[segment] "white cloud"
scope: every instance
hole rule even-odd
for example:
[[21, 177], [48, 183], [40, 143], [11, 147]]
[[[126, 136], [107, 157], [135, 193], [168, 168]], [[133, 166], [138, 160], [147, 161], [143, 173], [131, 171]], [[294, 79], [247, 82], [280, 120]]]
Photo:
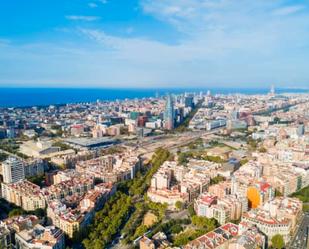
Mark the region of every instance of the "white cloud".
[[134, 28], [132, 27], [127, 27], [125, 31], [126, 31], [127, 34], [132, 34], [134, 32]]
[[[295, 15], [285, 16], [305, 9], [305, 5], [296, 5], [292, 6], [285, 4], [286, 0], [261, 0], [257, 1], [247, 0], [178, 0], [177, 2], [173, 0], [142, 0], [141, 5], [144, 12], [172, 25], [180, 32], [184, 34], [186, 43], [196, 43], [197, 47], [203, 44], [209, 48], [219, 49], [223, 52], [249, 52], [259, 51], [259, 53], [274, 53], [286, 46], [288, 47], [293, 45], [297, 47], [301, 44], [309, 44], [303, 40], [309, 37], [306, 25], [309, 21], [309, 13], [305, 12], [302, 16]], [[294, 34], [293, 38], [290, 34]]]
[[231, 27], [235, 25], [240, 25], [239, 28], [247, 24], [250, 24], [262, 16], [267, 16], [267, 10], [277, 5], [275, 3], [277, 0], [272, 1], [264, 0], [255, 1], [247, 0], [239, 0], [235, 1], [231, 0], [180, 0], [176, 1], [172, 0], [159, 0], [155, 1], [149, 0], [142, 0], [141, 5], [145, 13], [153, 16], [163, 21], [169, 22], [171, 24], [181, 31], [189, 33], [207, 29], [211, 27], [212, 29], [218, 27], [222, 28], [227, 27]]
[[103, 4], [107, 4], [109, 2], [106, 0], [99, 0], [97, 1]]
[[[155, 78], [167, 79], [174, 82], [177, 78], [181, 81], [189, 81], [191, 76], [193, 81], [227, 81], [232, 78], [235, 82], [248, 81], [277, 81], [297, 78], [294, 71], [298, 71], [300, 76], [304, 71], [303, 66], [294, 66], [304, 62], [309, 51], [301, 49], [309, 46], [309, 36], [306, 25], [309, 21], [308, 15], [285, 18], [274, 15], [273, 11], [283, 7], [281, 0], [270, 1], [266, 0], [255, 1], [247, 0], [234, 1], [230, 0], [177, 0], [177, 2], [173, 0], [142, 0], [142, 8], [145, 13], [168, 23], [184, 34], [181, 39], [172, 43], [159, 41], [152, 39], [138, 36], [127, 38], [107, 34], [104, 30], [97, 29], [93, 30], [83, 29], [82, 33], [99, 44], [103, 49], [110, 52], [114, 61], [137, 66], [141, 68], [151, 66], [150, 72], [156, 72]], [[150, 77], [154, 77], [153, 73], [149, 73]]]
[[91, 2], [87, 5], [91, 8], [95, 8], [99, 6], [95, 3]]
[[295, 5], [293, 6], [288, 6], [277, 9], [273, 11], [274, 16], [275, 15], [282, 16], [287, 15], [294, 14], [306, 8], [305, 7], [304, 5]]
[[[202, 86], [212, 84], [223, 86], [240, 85], [246, 87], [249, 81], [257, 87], [263, 84], [267, 86], [273, 83], [281, 86], [285, 84], [296, 85], [302, 83], [304, 87], [309, 81], [307, 70], [309, 54], [309, 34], [307, 28], [309, 17], [306, 11], [300, 15], [287, 15], [301, 10], [299, 9], [281, 11], [280, 15], [274, 13], [291, 5], [283, 4], [285, 0], [261, 0], [257, 1], [245, 0], [142, 0], [142, 9], [146, 15], [150, 15], [171, 26], [174, 31], [181, 34], [177, 40], [155, 39], [155, 34], [151, 38], [139, 33], [139, 28], [132, 33], [131, 27], [127, 30], [130, 34], [129, 39], [127, 34], [123, 37], [107, 32], [99, 27], [91, 29], [78, 29], [79, 34], [90, 39], [86, 42], [79, 40], [72, 44], [42, 44], [33, 46], [15, 47], [10, 44], [6, 47], [0, 48], [0, 59], [2, 79], [31, 79], [35, 75], [37, 81], [69, 82], [103, 86], [152, 86], [156, 87], [165, 86]], [[10, 72], [7, 68], [11, 62], [14, 69]], [[79, 16], [74, 16], [73, 20], [84, 20]]]
[[9, 39], [1, 38], [0, 36], [0, 46], [3, 45], [3, 46], [8, 45], [10, 44], [10, 40]]
[[100, 17], [96, 16], [91, 16], [75, 15], [68, 15], [67, 14], [66, 19], [76, 21], [95, 21], [100, 19]]

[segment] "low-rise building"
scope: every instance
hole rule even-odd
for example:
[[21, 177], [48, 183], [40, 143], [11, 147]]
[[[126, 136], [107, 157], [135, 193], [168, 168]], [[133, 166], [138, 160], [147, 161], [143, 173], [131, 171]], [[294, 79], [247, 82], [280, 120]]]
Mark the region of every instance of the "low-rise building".
[[54, 146], [53, 145], [52, 141], [48, 140], [37, 140], [39, 141], [29, 140], [31, 141], [27, 141], [20, 145], [20, 152], [30, 157], [40, 158], [44, 158], [49, 157], [50, 154], [61, 151], [60, 150], [60, 147]]
[[40, 221], [38, 217], [34, 215], [22, 215], [20, 216], [16, 216], [0, 221], [0, 226], [4, 226], [8, 228], [11, 232], [12, 233], [12, 237], [14, 237], [14, 235], [17, 231], [17, 233], [25, 229], [29, 229], [33, 227], [37, 224], [39, 224]]
[[76, 171], [80, 173], [85, 174], [86, 176], [100, 179], [104, 182], [113, 182], [113, 183], [124, 180], [133, 179], [136, 173], [139, 169], [141, 165], [141, 161], [139, 157], [134, 155], [128, 154], [124, 154], [120, 155], [109, 155], [85, 161], [78, 162], [76, 165]]
[[140, 240], [139, 247], [141, 249], [154, 249], [156, 248], [155, 245], [154, 241], [145, 236], [142, 236], [144, 237]]
[[162, 232], [158, 232], [151, 238], [144, 236], [140, 239], [139, 244], [140, 248], [145, 249], [153, 249], [158, 248], [156, 249], [170, 248], [170, 244], [168, 240], [167, 239], [167, 235]]
[[16, 244], [16, 248], [19, 249], [64, 249], [65, 247], [65, 241], [63, 232], [59, 229], [54, 227], [44, 227], [41, 225], [37, 224], [31, 229], [27, 229], [23, 230], [15, 235]]
[[11, 249], [12, 247], [12, 240], [10, 231], [7, 227], [0, 225], [0, 248]]
[[239, 227], [238, 236], [235, 237], [230, 241], [228, 249], [256, 249], [258, 248], [263, 249], [267, 248], [266, 245], [267, 239], [266, 235], [265, 235], [259, 231], [259, 229], [255, 226], [251, 226], [243, 222], [239, 224]]
[[190, 242], [186, 245], [185, 244], [184, 249], [201, 249], [199, 248], [208, 249], [226, 249], [230, 248], [228, 247], [230, 242], [234, 237], [238, 235], [238, 226], [232, 223], [227, 223], [210, 232], [205, 234]]

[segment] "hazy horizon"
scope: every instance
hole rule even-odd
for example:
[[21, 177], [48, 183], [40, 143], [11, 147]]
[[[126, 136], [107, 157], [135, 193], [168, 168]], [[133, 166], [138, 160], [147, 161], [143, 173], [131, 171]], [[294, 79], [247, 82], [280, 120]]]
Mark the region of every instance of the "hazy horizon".
[[[32, 88], [28, 87], [18, 88], [11, 87], [7, 88], [0, 88], [0, 108], [7, 107], [17, 107], [46, 106], [52, 104], [83, 103], [81, 102], [94, 102], [98, 100], [111, 101], [129, 99], [140, 99], [158, 96], [165, 96], [168, 94], [182, 94], [186, 92], [190, 93], [194, 92], [197, 93], [202, 92], [205, 94], [209, 89], [212, 95], [221, 94], [226, 95], [235, 94], [258, 95], [270, 93], [270, 88], [219, 88], [221, 87], [213, 88], [164, 88], [84, 88], [67, 88], [52, 88], [48, 87], [42, 88]], [[309, 93], [309, 89], [281, 88], [276, 88], [275, 92], [279, 94], [288, 93]]]
[[277, 87], [273, 83], [272, 85], [260, 87], [254, 86], [249, 87], [243, 86], [234, 87], [232, 86], [213, 86], [215, 85], [209, 86], [196, 86], [198, 87], [190, 86], [184, 86], [180, 87], [176, 86], [169, 87], [169, 86], [156, 87], [152, 86], [141, 86], [137, 87], [131, 86], [118, 86], [113, 87], [103, 86], [88, 86], [84, 85], [80, 86], [76, 85], [66, 85], [62, 86], [58, 85], [0, 85], [0, 89], [56, 89], [94, 89], [92, 90], [98, 89], [105, 90], [103, 89], [111, 90], [115, 89], [116, 90], [155, 90], [177, 90], [182, 91], [189, 90], [194, 91], [203, 90], [203, 91], [215, 89], [216, 90], [224, 89], [225, 90], [233, 90], [237, 89], [244, 90], [270, 90], [271, 86], [275, 86], [275, 89], [284, 90], [309, 90], [309, 86], [307, 87], [288, 87], [290, 86], [284, 87]]

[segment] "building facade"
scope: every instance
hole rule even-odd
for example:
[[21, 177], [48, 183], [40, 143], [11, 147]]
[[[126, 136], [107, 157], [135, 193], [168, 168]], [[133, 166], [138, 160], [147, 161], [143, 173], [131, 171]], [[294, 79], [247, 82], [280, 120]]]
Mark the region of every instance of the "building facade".
[[3, 182], [6, 183], [14, 183], [25, 178], [24, 165], [23, 161], [15, 157], [10, 157], [2, 163], [3, 177]]
[[173, 100], [171, 95], [168, 95], [167, 98], [165, 107], [164, 116], [165, 125], [165, 129], [170, 130], [172, 130], [174, 127], [174, 121], [175, 123], [174, 116], [174, 107]]

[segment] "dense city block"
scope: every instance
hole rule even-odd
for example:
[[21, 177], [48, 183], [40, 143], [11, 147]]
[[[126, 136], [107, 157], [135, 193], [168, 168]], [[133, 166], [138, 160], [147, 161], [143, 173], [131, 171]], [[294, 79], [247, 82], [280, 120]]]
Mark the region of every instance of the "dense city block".
[[0, 210], [0, 248], [19, 249], [100, 249], [104, 248], [119, 249], [139, 248], [144, 249], [166, 248], [205, 249], [308, 248], [309, 214], [309, 94], [277, 94], [273, 87], [268, 94], [247, 95], [243, 94], [214, 94], [210, 92], [170, 94], [148, 98], [119, 100], [44, 106], [0, 108], [0, 173], [1, 187]]

